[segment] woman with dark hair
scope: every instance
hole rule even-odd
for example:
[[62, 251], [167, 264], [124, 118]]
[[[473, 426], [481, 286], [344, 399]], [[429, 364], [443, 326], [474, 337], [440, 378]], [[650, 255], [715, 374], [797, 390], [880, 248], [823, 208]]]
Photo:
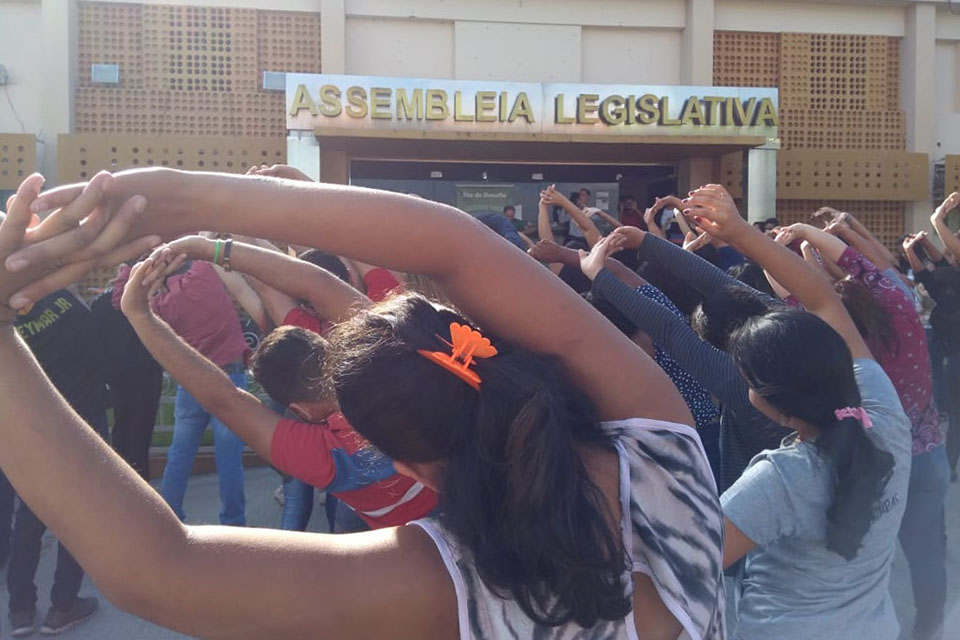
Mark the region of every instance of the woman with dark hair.
[[711, 185], [695, 191], [686, 204], [703, 228], [728, 242], [760, 265], [809, 311], [773, 311], [749, 319], [730, 339], [730, 350], [750, 389], [750, 402], [771, 419], [794, 431], [778, 449], [758, 454], [742, 477], [721, 498], [726, 519], [724, 561], [727, 566], [746, 556], [738, 602], [736, 638], [744, 640], [817, 638], [856, 637], [894, 640], [900, 634], [889, 590], [889, 578], [900, 522], [906, 505], [911, 459], [910, 425], [888, 377], [877, 363], [828, 279], [791, 251], [764, 236], [742, 219], [732, 199], [722, 186]]
[[[141, 616], [192, 635], [208, 637], [362, 637], [417, 638], [573, 637], [722, 638], [724, 634], [721, 558], [722, 520], [707, 461], [682, 398], [659, 367], [559, 280], [477, 222], [445, 205], [387, 192], [273, 179], [158, 170], [129, 172], [37, 196], [39, 177], [24, 181], [0, 230], [0, 299], [18, 307], [63, 278], [72, 279], [120, 242], [154, 232], [169, 238], [200, 227], [309, 243], [342, 256], [434, 278], [462, 314], [408, 294], [362, 312], [335, 331], [328, 379], [342, 411], [362, 435], [397, 461], [397, 468], [441, 492], [437, 517], [398, 528], [341, 536], [182, 525], [147, 485], [96, 439], [45, 383], [10, 327], [0, 327], [0, 433], [0, 465], [21, 494], [70, 547], [108, 597]], [[58, 208], [41, 226], [24, 234], [29, 210]], [[143, 215], [109, 213], [132, 197]], [[144, 266], [129, 286], [149, 284]], [[279, 228], [272, 221], [279, 210], [289, 223]], [[7, 323], [13, 310], [0, 306]]]

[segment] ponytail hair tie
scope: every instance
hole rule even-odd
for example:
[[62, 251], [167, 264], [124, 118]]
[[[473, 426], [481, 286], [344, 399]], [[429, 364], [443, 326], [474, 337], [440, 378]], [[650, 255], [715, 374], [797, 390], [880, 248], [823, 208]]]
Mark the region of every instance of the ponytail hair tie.
[[848, 407], [835, 410], [835, 415], [838, 420], [841, 420], [847, 418], [853, 418], [861, 422], [864, 428], [868, 429], [872, 427], [872, 422], [869, 416], [863, 407]]

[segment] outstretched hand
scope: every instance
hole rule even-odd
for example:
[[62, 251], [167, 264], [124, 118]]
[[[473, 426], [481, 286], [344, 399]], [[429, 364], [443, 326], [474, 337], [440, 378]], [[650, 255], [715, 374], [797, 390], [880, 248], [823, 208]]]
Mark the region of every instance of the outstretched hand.
[[581, 270], [586, 277], [593, 281], [604, 268], [608, 257], [614, 253], [623, 249], [623, 241], [622, 237], [616, 237], [612, 234], [603, 238], [593, 247], [589, 253], [583, 250], [579, 250], [580, 264]]
[[145, 200], [139, 196], [130, 197], [116, 209], [100, 201], [110, 176], [103, 173], [98, 175], [72, 198], [37, 225], [34, 210], [43, 182], [42, 176], [35, 174], [25, 179], [8, 203], [9, 212], [0, 229], [0, 260], [4, 261], [0, 274], [0, 307], [6, 307], [0, 314], [9, 320], [13, 311], [23, 309], [50, 293], [81, 280], [84, 275], [93, 269], [110, 267], [137, 256], [155, 246], [161, 239], [156, 236], [148, 236], [124, 243], [124, 239], [136, 218], [145, 206]]
[[684, 201], [684, 213], [690, 213], [693, 217], [698, 226], [713, 237], [727, 242], [731, 242], [746, 232], [757, 232], [754, 228], [741, 216], [733, 199], [722, 185], [710, 184], [693, 191], [690, 197]]
[[548, 263], [567, 263], [569, 255], [576, 255], [576, 252], [571, 249], [561, 246], [554, 242], [549, 240], [541, 240], [528, 250], [528, 254], [535, 259], [541, 262]]
[[951, 211], [959, 206], [960, 206], [960, 193], [953, 191], [935, 211], [931, 218], [934, 221], [942, 219]]
[[640, 248], [648, 233], [635, 227], [625, 225], [614, 229], [608, 237], [617, 243], [619, 247], [617, 250], [634, 250]]
[[163, 284], [163, 277], [154, 277], [148, 282], [147, 278], [163, 272], [167, 266], [151, 257], [134, 265], [121, 298], [121, 310], [131, 320], [153, 313], [150, 304], [150, 300], [158, 291]]

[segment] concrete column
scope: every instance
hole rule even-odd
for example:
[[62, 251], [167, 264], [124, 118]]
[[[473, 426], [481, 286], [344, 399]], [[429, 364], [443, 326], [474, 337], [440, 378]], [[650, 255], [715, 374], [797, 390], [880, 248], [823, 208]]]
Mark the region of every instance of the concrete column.
[[750, 148], [745, 154], [745, 167], [744, 174], [745, 178], [743, 203], [745, 207], [748, 220], [752, 222], [765, 220], [776, 216], [777, 153], [775, 148], [767, 147]]
[[336, 150], [322, 150], [320, 156], [320, 180], [325, 183], [340, 184], [346, 185], [350, 183], [350, 160], [348, 155], [344, 151]]
[[696, 157], [681, 160], [677, 166], [677, 178], [679, 195], [683, 197], [690, 191], [703, 185], [717, 182], [714, 159], [709, 157]]
[[322, 69], [323, 73], [340, 74], [345, 73], [345, 0], [321, 0], [321, 55]]
[[38, 47], [43, 61], [45, 94], [42, 104], [42, 135], [38, 150], [38, 166], [47, 179], [47, 186], [53, 186], [57, 180], [57, 135], [73, 132], [74, 98], [76, 85], [77, 45], [77, 0], [41, 0], [41, 22], [42, 46]]
[[[927, 153], [932, 158], [935, 153], [935, 134], [936, 108], [934, 99], [936, 95], [934, 70], [935, 64], [936, 30], [936, 8], [934, 4], [912, 3], [905, 8], [905, 32], [901, 45], [901, 103], [906, 113], [907, 129], [906, 142], [908, 151]], [[906, 204], [906, 228], [911, 232], [929, 228], [930, 203], [926, 200]]]
[[292, 166], [302, 171], [313, 180], [319, 181], [321, 164], [320, 149], [315, 135], [309, 131], [289, 131], [287, 138], [287, 163]]
[[681, 40], [680, 79], [681, 84], [708, 86], [713, 85], [713, 42], [714, 20], [714, 0], [686, 0], [686, 21]]

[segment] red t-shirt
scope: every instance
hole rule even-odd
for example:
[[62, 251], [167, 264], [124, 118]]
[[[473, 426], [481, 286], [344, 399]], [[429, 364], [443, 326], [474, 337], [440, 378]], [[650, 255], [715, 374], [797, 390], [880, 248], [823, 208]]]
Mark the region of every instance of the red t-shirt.
[[[368, 298], [374, 302], [379, 302], [393, 293], [402, 290], [402, 285], [389, 270], [381, 268], [374, 268], [363, 276]], [[284, 325], [299, 327], [325, 336], [333, 327], [332, 323], [317, 316], [312, 310], [302, 307], [297, 307], [288, 312], [283, 321]]]
[[351, 507], [372, 528], [399, 526], [427, 515], [435, 509], [438, 500], [435, 492], [412, 479], [396, 472], [390, 459], [369, 445], [349, 424], [341, 414], [333, 413], [325, 422], [316, 424], [284, 419], [278, 421], [272, 440], [270, 455], [271, 463], [280, 470], [316, 487], [333, 494]]

